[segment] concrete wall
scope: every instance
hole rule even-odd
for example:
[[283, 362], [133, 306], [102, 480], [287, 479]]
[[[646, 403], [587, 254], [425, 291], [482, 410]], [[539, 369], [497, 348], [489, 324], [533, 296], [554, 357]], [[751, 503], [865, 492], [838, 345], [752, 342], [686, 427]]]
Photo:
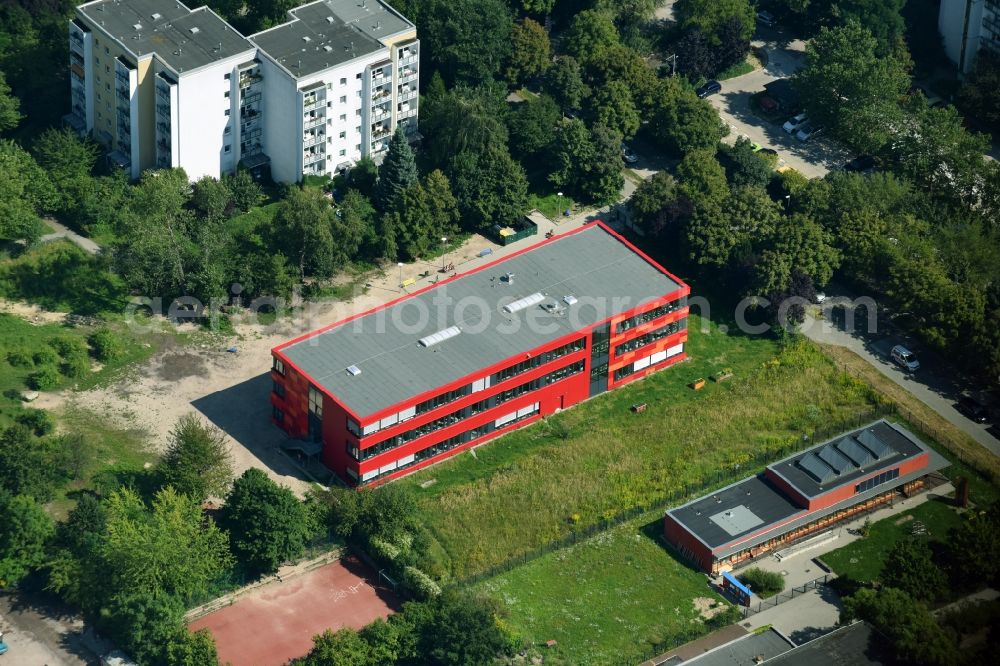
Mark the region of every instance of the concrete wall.
[[947, 57], [964, 73], [970, 71], [974, 65], [980, 42], [984, 4], [983, 0], [941, 0], [939, 12], [939, 28]]

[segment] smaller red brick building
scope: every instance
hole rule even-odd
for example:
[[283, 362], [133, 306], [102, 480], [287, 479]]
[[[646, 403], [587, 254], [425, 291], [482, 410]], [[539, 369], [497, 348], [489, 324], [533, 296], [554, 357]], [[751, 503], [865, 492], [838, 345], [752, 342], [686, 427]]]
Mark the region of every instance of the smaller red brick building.
[[718, 574], [873, 508], [891, 502], [899, 493], [910, 494], [923, 486], [925, 476], [948, 465], [946, 460], [901, 426], [881, 420], [768, 466], [762, 474], [741, 481], [667, 512], [664, 521], [664, 534], [669, 544], [704, 571]]

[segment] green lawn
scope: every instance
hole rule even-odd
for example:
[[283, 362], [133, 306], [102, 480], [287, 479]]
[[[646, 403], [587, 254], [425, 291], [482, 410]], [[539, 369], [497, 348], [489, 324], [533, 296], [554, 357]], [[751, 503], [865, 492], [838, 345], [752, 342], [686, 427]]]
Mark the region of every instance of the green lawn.
[[927, 538], [937, 542], [945, 540], [948, 530], [959, 522], [960, 518], [955, 509], [947, 502], [938, 500], [930, 500], [903, 514], [891, 516], [872, 524], [869, 536], [826, 554], [821, 559], [839, 575], [852, 578], [858, 581], [867, 582], [876, 579], [881, 571], [886, 557], [897, 541], [910, 537], [914, 521], [921, 521], [928, 529]]
[[529, 197], [528, 205], [530, 209], [534, 208], [539, 210], [542, 214], [551, 219], [559, 219], [567, 208], [572, 208], [575, 204], [574, 200], [569, 196], [565, 194], [561, 197], [556, 193], [549, 193], [544, 195], [532, 193]]
[[709, 599], [713, 604], [724, 603], [710, 588], [704, 576], [674, 559], [658, 542], [659, 524], [658, 520], [644, 528], [635, 523], [628, 523], [577, 545], [554, 552], [504, 574], [477, 584], [478, 588], [504, 601], [510, 612], [509, 623], [525, 639], [541, 647], [550, 639], [558, 642], [552, 650], [541, 648], [547, 663], [552, 652], [569, 664], [598, 664], [639, 663], [655, 647], [667, 649], [709, 631], [694, 604], [696, 598]]
[[[691, 316], [688, 350], [692, 360], [580, 405], [403, 480], [415, 488], [425, 522], [447, 555], [440, 568], [462, 579], [568, 535], [575, 527], [585, 527], [635, 508], [656, 506], [674, 492], [699, 492], [706, 484], [744, 476], [750, 470], [738, 468], [758, 453], [785, 449], [818, 427], [851, 418], [870, 409], [871, 395], [867, 388], [841, 374], [813, 347], [802, 342], [780, 353], [778, 344], [771, 338], [721, 334], [714, 326], [708, 334], [699, 333], [701, 319]], [[734, 380], [693, 391], [686, 384], [726, 368], [734, 370]], [[630, 405], [647, 402], [648, 410], [641, 415], [630, 413]], [[419, 485], [433, 478], [435, 483], [423, 489]]]

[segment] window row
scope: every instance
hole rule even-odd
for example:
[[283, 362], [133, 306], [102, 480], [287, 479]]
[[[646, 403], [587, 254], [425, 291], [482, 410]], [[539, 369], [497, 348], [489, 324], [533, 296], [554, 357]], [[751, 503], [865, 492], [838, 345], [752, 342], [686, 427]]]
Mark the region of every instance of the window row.
[[684, 346], [682, 343], [652, 354], [620, 368], [614, 371], [614, 381], [617, 382], [624, 378], [648, 367], [654, 365], [683, 352]]
[[861, 493], [867, 491], [896, 479], [899, 477], [899, 468], [895, 468], [879, 474], [856, 485], [856, 493]]
[[673, 322], [655, 330], [618, 345], [614, 348], [616, 357], [639, 349], [663, 338], [678, 332], [686, 327], [686, 320]]
[[[351, 443], [348, 444], [348, 454], [356, 460], [363, 461], [443, 428], [451, 426], [486, 410], [525, 394], [556, 382], [583, 371], [585, 366], [585, 361], [580, 361], [556, 370], [542, 377], [468, 406], [366, 448], [360, 449]], [[349, 429], [352, 422], [348, 419]]]
[[421, 450], [363, 474], [359, 480], [355, 471], [348, 468], [348, 473], [355, 481], [368, 482], [382, 476], [408, 467], [434, 457], [457, 447], [485, 436], [497, 429], [509, 426], [522, 420], [530, 418], [538, 413], [541, 405], [537, 402], [496, 420], [469, 430], [427, 447]]
[[586, 346], [586, 338], [582, 337], [557, 348], [540, 354], [534, 357], [507, 367], [494, 374], [492, 378], [492, 383], [499, 383], [537, 367], [572, 353], [582, 351]]
[[616, 333], [621, 333], [674, 312], [686, 305], [687, 299], [684, 297], [648, 311], [639, 314], [619, 322], [616, 327]]

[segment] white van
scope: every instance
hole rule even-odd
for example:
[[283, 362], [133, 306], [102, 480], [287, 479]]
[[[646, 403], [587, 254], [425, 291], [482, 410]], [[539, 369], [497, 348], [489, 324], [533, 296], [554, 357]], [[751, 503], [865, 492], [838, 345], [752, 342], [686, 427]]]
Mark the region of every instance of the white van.
[[894, 362], [909, 372], [913, 372], [919, 369], [920, 364], [914, 354], [902, 345], [897, 345], [892, 348], [890, 355]]

